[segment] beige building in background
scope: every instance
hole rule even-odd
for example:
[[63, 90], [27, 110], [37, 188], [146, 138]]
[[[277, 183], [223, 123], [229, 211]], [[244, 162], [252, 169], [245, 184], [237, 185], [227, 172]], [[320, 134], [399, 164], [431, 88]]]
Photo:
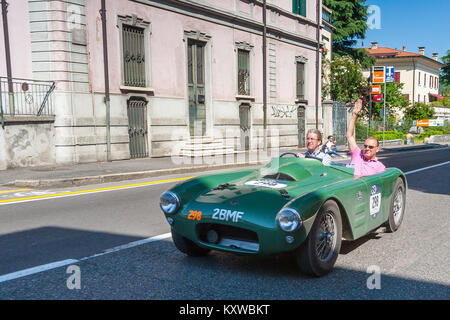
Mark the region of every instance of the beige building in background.
[[[402, 91], [406, 98], [413, 104], [417, 102], [428, 103], [443, 98], [439, 94], [439, 69], [445, 66], [438, 59], [438, 54], [433, 52], [432, 58], [425, 56], [425, 47], [419, 47], [417, 53], [407, 52], [405, 45], [401, 50], [385, 47], [380, 47], [377, 42], [372, 42], [370, 48], [366, 48], [370, 57], [376, 58], [376, 66], [394, 66], [395, 70], [395, 82], [399, 82], [404, 84]], [[363, 75], [368, 78], [371, 72], [367, 69]]]

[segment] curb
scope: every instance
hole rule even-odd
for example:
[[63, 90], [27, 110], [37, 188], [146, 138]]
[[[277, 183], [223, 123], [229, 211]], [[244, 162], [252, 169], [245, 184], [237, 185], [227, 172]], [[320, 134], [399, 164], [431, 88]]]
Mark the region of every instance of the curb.
[[69, 178], [53, 179], [40, 179], [16, 180], [10, 183], [4, 184], [6, 186], [11, 186], [28, 188], [69, 187], [114, 182], [152, 177], [156, 177], [165, 175], [187, 173], [199, 171], [205, 171], [223, 169], [233, 167], [244, 167], [264, 164], [268, 161], [256, 161], [252, 162], [235, 163], [210, 165], [196, 166], [167, 169], [161, 169], [145, 171], [109, 174], [92, 176], [85, 176]]

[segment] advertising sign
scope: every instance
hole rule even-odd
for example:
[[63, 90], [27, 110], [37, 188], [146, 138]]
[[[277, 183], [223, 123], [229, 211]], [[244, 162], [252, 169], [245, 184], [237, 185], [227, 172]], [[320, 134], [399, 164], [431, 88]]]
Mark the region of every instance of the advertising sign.
[[379, 85], [372, 85], [371, 88], [371, 94], [381, 94], [381, 86]]
[[419, 120], [414, 120], [413, 122], [413, 126], [422, 127], [442, 126], [444, 125], [444, 120], [442, 119], [421, 119]]
[[385, 67], [380, 67], [374, 66], [376, 67], [372, 67], [372, 83], [384, 83], [385, 79]]
[[373, 101], [376, 102], [381, 102], [383, 100], [382, 96], [383, 98], [382, 94], [378, 94], [373, 96]]

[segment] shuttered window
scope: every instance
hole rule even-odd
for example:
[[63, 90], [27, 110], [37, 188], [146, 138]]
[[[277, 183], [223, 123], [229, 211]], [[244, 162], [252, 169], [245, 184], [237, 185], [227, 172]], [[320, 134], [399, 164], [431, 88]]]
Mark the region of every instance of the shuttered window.
[[241, 95], [250, 95], [250, 79], [249, 60], [250, 56], [249, 55], [249, 51], [240, 49], [238, 49], [238, 94]]
[[124, 81], [124, 86], [141, 87], [146, 87], [145, 61], [145, 48], [144, 29], [137, 27], [127, 25], [123, 25], [123, 59]]
[[298, 14], [303, 16], [306, 17], [306, 0], [293, 0], [293, 12], [294, 14]]
[[395, 72], [394, 75], [394, 81], [398, 83], [400, 83], [400, 72]]
[[305, 100], [305, 63], [297, 62], [296, 65], [296, 96], [298, 100]]

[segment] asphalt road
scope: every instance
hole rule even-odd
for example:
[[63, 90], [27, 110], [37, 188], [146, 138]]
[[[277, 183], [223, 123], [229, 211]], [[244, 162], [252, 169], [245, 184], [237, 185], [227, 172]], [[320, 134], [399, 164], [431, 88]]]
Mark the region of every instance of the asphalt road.
[[[450, 299], [449, 227], [450, 183], [450, 163], [422, 171], [409, 173], [406, 212], [401, 228], [394, 234], [380, 232], [370, 234], [354, 242], [344, 242], [334, 272], [320, 279], [306, 277], [300, 274], [287, 256], [263, 258], [240, 256], [217, 252], [201, 258], [187, 257], [175, 248], [168, 233], [170, 229], [158, 206], [160, 193], [172, 186], [174, 182], [133, 186], [117, 189], [113, 187], [181, 177], [185, 175], [59, 190], [26, 190], [0, 194], [0, 200], [46, 196], [50, 197], [0, 205], [0, 299], [249, 299]], [[450, 148], [400, 152], [380, 155], [381, 160], [389, 167], [394, 166], [406, 172], [450, 161]], [[80, 288], [69, 289], [74, 269], [68, 266], [79, 268]], [[377, 272], [370, 270], [377, 270], [380, 274], [379, 289], [369, 289], [367, 284]], [[96, 188], [95, 192], [75, 193]], [[62, 262], [60, 266], [51, 263]]]

